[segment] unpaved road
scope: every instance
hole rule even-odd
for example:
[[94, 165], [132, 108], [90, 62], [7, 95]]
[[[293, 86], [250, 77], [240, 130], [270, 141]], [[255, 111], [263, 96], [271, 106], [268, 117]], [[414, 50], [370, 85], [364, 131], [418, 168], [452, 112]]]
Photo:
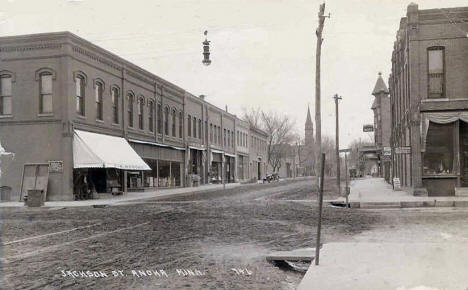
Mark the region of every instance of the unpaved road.
[[[287, 250], [304, 247], [314, 247], [317, 216], [317, 202], [305, 202], [293, 200], [316, 200], [316, 193], [312, 192], [311, 179], [267, 184], [249, 185], [221, 191], [200, 192], [192, 196], [167, 200], [147, 200], [142, 202], [103, 208], [84, 207], [53, 209], [2, 209], [2, 289], [55, 289], [67, 287], [85, 289], [295, 289], [303, 274], [282, 270], [265, 261], [265, 255], [272, 250]], [[370, 229], [382, 220], [379, 212], [325, 207], [323, 217], [323, 242], [351, 239], [354, 235]], [[327, 180], [325, 199], [334, 199], [333, 180]], [[93, 271], [100, 271], [108, 277], [96, 278]]]

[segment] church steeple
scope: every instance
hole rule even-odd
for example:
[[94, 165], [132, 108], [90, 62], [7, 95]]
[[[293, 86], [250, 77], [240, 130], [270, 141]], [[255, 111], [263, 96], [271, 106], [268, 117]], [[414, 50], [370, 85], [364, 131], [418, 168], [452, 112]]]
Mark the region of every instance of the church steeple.
[[311, 117], [310, 110], [309, 106], [308, 105], [306, 121], [305, 126], [305, 137], [304, 135], [305, 140], [304, 140], [306, 145], [313, 145], [314, 143], [314, 136], [313, 138], [314, 130], [313, 125]]
[[308, 129], [314, 130], [313, 129], [313, 124], [311, 118], [310, 109], [308, 104], [307, 115], [305, 126], [306, 131]]

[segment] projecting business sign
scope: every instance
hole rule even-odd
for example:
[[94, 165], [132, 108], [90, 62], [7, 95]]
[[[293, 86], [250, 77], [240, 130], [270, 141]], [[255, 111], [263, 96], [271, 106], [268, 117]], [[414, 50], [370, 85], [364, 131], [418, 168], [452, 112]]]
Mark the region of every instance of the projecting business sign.
[[365, 124], [367, 125], [363, 125], [363, 132], [373, 132], [374, 130], [374, 126], [371, 124]]
[[383, 155], [386, 156], [391, 156], [391, 147], [383, 147]]

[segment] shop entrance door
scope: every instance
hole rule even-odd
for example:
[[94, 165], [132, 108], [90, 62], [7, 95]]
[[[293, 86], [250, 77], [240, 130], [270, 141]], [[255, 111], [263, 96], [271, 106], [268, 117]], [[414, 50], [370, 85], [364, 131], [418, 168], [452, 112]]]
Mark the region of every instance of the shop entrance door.
[[464, 187], [468, 187], [468, 124], [464, 122], [460, 121], [460, 165], [461, 173], [460, 171], [461, 182], [461, 186]]
[[257, 177], [258, 175], [258, 180], [262, 179], [261, 178], [261, 163], [259, 162], [257, 162], [258, 169], [258, 173]]

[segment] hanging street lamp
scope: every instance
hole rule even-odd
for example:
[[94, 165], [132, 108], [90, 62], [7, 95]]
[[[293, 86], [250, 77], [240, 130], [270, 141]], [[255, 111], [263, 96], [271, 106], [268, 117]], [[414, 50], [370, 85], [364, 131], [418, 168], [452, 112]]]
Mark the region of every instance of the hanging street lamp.
[[203, 44], [203, 54], [204, 58], [202, 62], [203, 64], [207, 66], [211, 64], [210, 55], [210, 41], [207, 40], [207, 37], [208, 31], [205, 31], [204, 33], [205, 37], [205, 41], [201, 44]]

